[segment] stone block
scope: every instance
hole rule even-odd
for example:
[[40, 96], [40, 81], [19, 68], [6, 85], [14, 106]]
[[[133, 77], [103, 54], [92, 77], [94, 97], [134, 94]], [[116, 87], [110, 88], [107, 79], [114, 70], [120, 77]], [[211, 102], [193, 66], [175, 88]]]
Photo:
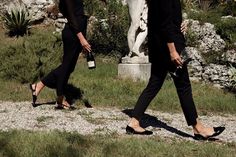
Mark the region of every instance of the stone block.
[[118, 77], [123, 78], [129, 78], [135, 81], [148, 81], [150, 77], [151, 71], [151, 63], [143, 64], [126, 64], [120, 63], [122, 64], [118, 64]]

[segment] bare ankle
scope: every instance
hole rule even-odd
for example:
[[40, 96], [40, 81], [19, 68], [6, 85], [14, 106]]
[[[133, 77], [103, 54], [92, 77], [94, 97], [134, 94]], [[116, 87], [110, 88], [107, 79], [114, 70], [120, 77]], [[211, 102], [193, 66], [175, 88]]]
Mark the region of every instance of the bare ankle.
[[195, 134], [199, 134], [210, 135], [214, 133], [213, 127], [207, 127], [203, 125], [200, 121], [197, 121], [197, 123], [194, 127], [193, 125], [193, 131]]
[[204, 130], [204, 125], [198, 120], [197, 119], [197, 124], [193, 126], [191, 127], [193, 127], [193, 131], [198, 133], [199, 131], [200, 133], [203, 128]]
[[41, 91], [45, 86], [41, 81], [37, 83], [35, 83], [35, 88], [36, 86], [35, 90], [36, 88], [36, 96], [37, 94], [38, 96]]
[[66, 99], [63, 99], [63, 102], [62, 102], [64, 106], [70, 107], [71, 106]]
[[129, 126], [134, 127], [140, 127], [139, 121], [135, 118], [133, 116], [130, 121]]

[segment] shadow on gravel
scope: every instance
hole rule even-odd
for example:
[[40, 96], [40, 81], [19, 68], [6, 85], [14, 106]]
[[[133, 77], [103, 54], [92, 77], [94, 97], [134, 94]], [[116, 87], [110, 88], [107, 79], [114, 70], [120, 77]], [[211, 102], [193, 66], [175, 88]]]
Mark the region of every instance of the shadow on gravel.
[[76, 87], [71, 84], [68, 84], [65, 90], [65, 94], [66, 100], [67, 100], [69, 104], [73, 104], [76, 102], [74, 101], [80, 100], [84, 103], [85, 107], [90, 108], [92, 108], [92, 106], [89, 101], [84, 95], [84, 91], [79, 88]]
[[35, 103], [35, 107], [37, 107], [43, 105], [55, 105], [56, 101], [50, 101], [52, 102], [39, 103]]
[[[66, 99], [69, 104], [73, 104], [76, 102], [74, 101], [80, 100], [84, 103], [85, 107], [90, 108], [92, 108], [92, 106], [89, 101], [84, 95], [83, 89], [82, 91], [80, 88], [78, 88], [71, 84], [68, 84], [65, 88], [65, 95]], [[40, 103], [36, 103], [35, 106], [36, 107], [43, 105], [55, 105], [56, 103], [56, 101], [52, 101], [50, 102]]]
[[[176, 134], [183, 137], [190, 138], [194, 138], [193, 136], [189, 134], [175, 128], [159, 120], [155, 117], [147, 114], [144, 114], [144, 115], [140, 122], [140, 125], [144, 128], [151, 126], [157, 128], [162, 128], [168, 131]], [[130, 117], [132, 116], [133, 109], [126, 109], [122, 111], [124, 113]]]

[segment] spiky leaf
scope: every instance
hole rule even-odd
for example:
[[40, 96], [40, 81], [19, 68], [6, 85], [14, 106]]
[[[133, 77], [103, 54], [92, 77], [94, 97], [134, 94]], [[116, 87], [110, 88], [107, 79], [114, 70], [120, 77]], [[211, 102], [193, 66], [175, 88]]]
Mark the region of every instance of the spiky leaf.
[[26, 9], [15, 8], [15, 9], [10, 10], [10, 11], [5, 13], [3, 17], [5, 27], [8, 29], [10, 37], [11, 36], [22, 36], [26, 34], [27, 34], [29, 28], [31, 24], [28, 12]]

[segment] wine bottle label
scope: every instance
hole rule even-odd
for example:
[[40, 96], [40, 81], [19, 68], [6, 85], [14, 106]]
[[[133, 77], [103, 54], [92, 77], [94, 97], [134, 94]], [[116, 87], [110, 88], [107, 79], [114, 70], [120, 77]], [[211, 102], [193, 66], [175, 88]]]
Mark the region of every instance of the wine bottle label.
[[95, 62], [93, 61], [88, 61], [88, 67], [95, 67]]

